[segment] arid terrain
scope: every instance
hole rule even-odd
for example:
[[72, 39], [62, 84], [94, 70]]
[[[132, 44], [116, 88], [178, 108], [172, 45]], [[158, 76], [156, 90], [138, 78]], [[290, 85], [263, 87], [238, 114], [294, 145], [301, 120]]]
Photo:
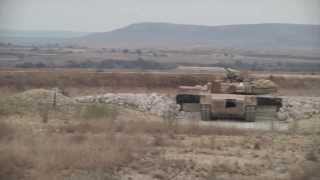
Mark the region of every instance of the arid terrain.
[[[199, 71], [195, 70], [157, 71], [119, 70], [117, 69], [100, 72], [90, 69], [74, 69], [56, 68], [52, 69], [48, 68], [39, 69], [19, 68], [4, 68], [0, 70], [0, 89], [2, 89], [2, 93], [7, 93], [20, 92], [24, 90], [35, 88], [53, 88], [57, 87], [66, 91], [72, 96], [83, 95], [103, 94], [109, 92], [157, 92], [170, 94], [174, 95], [179, 85], [203, 85], [208, 82], [223, 78], [225, 75], [223, 69], [219, 68], [219, 70], [213, 71]], [[278, 86], [279, 90], [278, 95], [319, 96], [320, 78], [320, 74], [300, 73], [293, 73], [289, 72], [283, 73], [279, 72], [249, 71], [251, 77], [273, 80]]]
[[253, 72], [253, 76], [271, 79], [279, 85], [278, 95], [285, 96], [284, 106], [281, 113], [283, 119], [276, 122], [261, 122], [221, 121], [201, 122], [197, 116], [190, 116], [176, 113], [174, 96], [179, 85], [191, 85], [202, 84], [223, 77], [221, 72], [166, 72], [126, 72], [122, 70], [110, 72], [98, 72], [94, 70], [74, 69], [11, 69], [7, 68], [0, 71], [1, 104], [0, 109], [0, 179], [33, 179], [76, 180], [83, 179], [104, 180], [119, 179], [137, 180], [146, 179], [197, 179], [201, 180], [230, 179], [281, 179], [286, 180], [319, 179], [319, 158], [320, 104], [319, 95], [320, 77], [315, 74], [279, 73]]
[[[240, 179], [290, 180], [319, 179], [320, 143], [319, 139], [320, 127], [320, 55], [317, 49], [253, 49], [249, 50], [236, 48], [182, 48], [178, 49], [154, 48], [119, 48], [89, 47], [54, 43], [45, 45], [19, 45], [8, 43], [1, 43], [0, 49], [0, 180], [169, 180], [223, 180]], [[199, 112], [182, 112], [175, 99], [180, 85], [188, 86], [203, 85], [209, 82], [226, 80], [226, 67], [239, 69], [251, 79], [264, 79], [272, 81], [277, 85], [278, 91], [273, 94], [282, 99], [282, 106], [276, 114], [276, 120], [266, 120], [254, 122], [245, 122], [240, 120], [220, 119], [213, 121], [201, 121]]]
[[26, 46], [11, 44], [1, 44], [0, 38], [0, 67], [23, 68], [82, 68], [91, 69], [97, 71], [105, 71], [117, 69], [147, 71], [153, 70], [160, 71], [183, 71], [185, 67], [228, 67], [253, 71], [292, 72], [309, 73], [318, 74], [320, 67], [319, 61], [320, 57], [319, 48], [309, 49], [265, 49], [251, 50], [236, 48], [194, 48], [190, 47], [186, 48], [175, 49], [133, 48], [92, 48], [82, 46], [58, 44], [38, 45], [26, 45]]
[[170, 1], [134, 0], [58, 0], [54, 1], [38, 0], [0, 0], [0, 180], [320, 180], [320, 0], [241, 0]]

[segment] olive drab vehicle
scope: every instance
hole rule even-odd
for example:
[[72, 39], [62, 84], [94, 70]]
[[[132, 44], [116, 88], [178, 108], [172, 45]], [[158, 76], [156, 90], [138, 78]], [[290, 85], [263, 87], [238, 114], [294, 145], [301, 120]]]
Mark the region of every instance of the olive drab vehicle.
[[210, 82], [203, 86], [198, 85], [196, 86], [179, 86], [179, 92], [176, 97], [177, 104], [180, 104], [180, 111], [195, 112], [200, 112], [201, 118], [202, 120], [221, 119], [243, 119], [250, 122], [263, 119], [275, 118], [278, 111], [282, 104], [282, 99], [271, 94], [277, 91], [276, 85], [272, 82], [268, 80], [263, 80], [261, 79], [249, 81], [238, 77], [239, 73], [230, 75], [230, 69], [226, 71], [226, 80]]

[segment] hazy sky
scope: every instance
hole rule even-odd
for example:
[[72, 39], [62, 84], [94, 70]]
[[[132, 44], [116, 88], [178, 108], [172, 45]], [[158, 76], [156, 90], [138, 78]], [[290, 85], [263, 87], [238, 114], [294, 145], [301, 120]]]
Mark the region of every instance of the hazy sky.
[[132, 23], [143, 22], [167, 22], [185, 24], [214, 25], [231, 24], [274, 23], [320, 24], [320, 0], [0, 0], [0, 29], [35, 30], [62, 30], [85, 31], [106, 31], [121, 27]]

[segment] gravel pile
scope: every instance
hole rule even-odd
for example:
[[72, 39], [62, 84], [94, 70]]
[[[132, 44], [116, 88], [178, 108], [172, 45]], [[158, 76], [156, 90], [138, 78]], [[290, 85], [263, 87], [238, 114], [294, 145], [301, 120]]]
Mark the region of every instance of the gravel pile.
[[[189, 117], [188, 113], [178, 112], [179, 107], [180, 106], [176, 104], [175, 99], [168, 96], [155, 93], [149, 94], [139, 93], [141, 94], [127, 93], [107, 93], [107, 94], [95, 96], [89, 96], [79, 97], [75, 98], [76, 101], [82, 103], [96, 103], [94, 102], [104, 103], [115, 104], [127, 107], [132, 107], [137, 109], [141, 111], [148, 112], [161, 116], [172, 115], [177, 116], [183, 119], [182, 117]], [[282, 121], [287, 121], [303, 119], [309, 118], [316, 114], [320, 114], [320, 97], [297, 97], [294, 96], [290, 97], [283, 97], [283, 106], [280, 110], [278, 114], [278, 119]]]
[[175, 116], [178, 112], [179, 107], [176, 103], [174, 99], [168, 96], [155, 93], [149, 94], [144, 94], [122, 93], [107, 93], [107, 94], [96, 96], [90, 96], [80, 97], [76, 98], [76, 101], [82, 103], [93, 103], [97, 102], [102, 103], [115, 104], [127, 107], [132, 107], [137, 109], [141, 111], [148, 112], [161, 116]]
[[280, 110], [278, 114], [278, 119], [284, 121], [298, 120], [311, 118], [313, 115], [318, 114], [320, 113], [320, 97], [297, 97], [293, 96], [291, 97], [282, 97], [283, 99], [283, 106]]

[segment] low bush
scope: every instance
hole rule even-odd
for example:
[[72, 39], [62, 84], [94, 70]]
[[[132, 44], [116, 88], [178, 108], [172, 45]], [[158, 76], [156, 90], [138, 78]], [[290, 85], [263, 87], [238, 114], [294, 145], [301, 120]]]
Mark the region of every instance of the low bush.
[[83, 118], [88, 120], [93, 119], [111, 119], [111, 120], [115, 119], [118, 113], [118, 109], [115, 107], [111, 105], [105, 104], [90, 104], [92, 105], [88, 105], [84, 106], [80, 113], [80, 116]]

